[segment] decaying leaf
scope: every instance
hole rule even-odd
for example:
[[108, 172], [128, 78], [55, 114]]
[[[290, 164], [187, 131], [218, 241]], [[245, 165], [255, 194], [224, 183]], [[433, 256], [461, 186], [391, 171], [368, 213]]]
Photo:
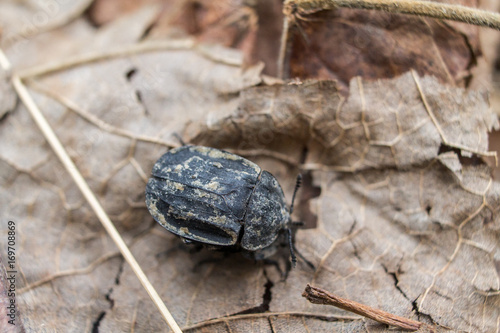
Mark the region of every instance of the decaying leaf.
[[440, 85], [437, 80], [427, 77], [420, 79], [414, 74], [407, 74], [391, 81], [379, 81], [375, 83], [364, 83], [359, 78], [351, 81], [349, 98], [341, 96], [333, 81], [307, 81], [303, 83], [246, 89], [241, 95], [240, 112], [233, 117], [224, 117], [219, 121], [213, 120], [194, 140], [206, 144], [228, 146], [240, 149], [261, 149], [276, 142], [285, 142], [294, 147], [274, 148], [286, 154], [294, 153], [286, 150], [291, 148], [299, 157], [303, 147], [314, 147], [307, 157], [308, 163], [330, 167], [334, 170], [351, 172], [373, 168], [405, 168], [428, 161], [436, 157], [440, 149], [458, 148], [469, 154], [487, 152], [487, 132], [496, 122], [496, 118], [489, 110], [484, 93], [475, 92], [465, 93], [460, 89]]
[[[33, 97], [180, 326], [186, 331], [242, 332], [391, 330], [338, 309], [310, 304], [300, 296], [306, 284], [311, 282], [346, 298], [434, 326], [436, 330], [495, 331], [500, 317], [500, 280], [498, 271], [500, 234], [500, 189], [481, 158], [488, 155], [487, 134], [498, 122], [489, 110], [485, 94], [444, 85], [438, 79], [412, 71], [388, 80], [344, 79], [350, 88], [328, 80], [282, 82], [263, 78], [261, 64], [244, 69], [242, 53], [227, 48], [185, 43], [185, 47], [132, 50], [76, 64], [25, 80]], [[2, 229], [0, 247], [4, 249], [7, 241], [4, 220], [16, 222], [17, 304], [25, 330], [84, 331], [166, 331], [166, 324], [35, 125], [24, 106], [20, 104], [0, 120], [0, 197]], [[317, 224], [298, 232], [296, 246], [316, 266], [314, 271], [301, 261], [284, 282], [277, 267], [247, 260], [238, 254], [194, 251], [154, 222], [144, 204], [144, 188], [153, 163], [170, 147], [180, 145], [179, 136], [187, 142], [231, 150], [257, 162], [262, 168], [271, 171], [284, 187], [289, 203], [297, 172], [307, 174], [300, 214], [314, 218]], [[102, 51], [121, 28], [131, 33], [120, 44], [129, 46], [142, 36], [156, 11], [149, 9], [135, 14], [138, 26], [128, 26], [124, 20], [108, 25], [90, 49]], [[40, 47], [47, 36], [34, 38], [27, 49]], [[66, 28], [79, 29], [87, 23], [78, 21]], [[283, 257], [275, 258], [283, 268]]]
[[[486, 132], [496, 121], [489, 113], [483, 95], [440, 86], [434, 79], [409, 74], [393, 80], [370, 83], [355, 79], [351, 83], [352, 94], [346, 99], [340, 97], [334, 84], [323, 82], [252, 87], [260, 82], [257, 71], [242, 73], [238, 67], [217, 63], [196, 52], [190, 50], [150, 54], [87, 65], [32, 82], [36, 99], [87, 180], [111, 215], [181, 327], [229, 315], [221, 324], [236, 329], [250, 320], [266, 318], [265, 325], [306, 324], [311, 329], [325, 327], [321, 315], [334, 318], [339, 311], [321, 309], [315, 318], [316, 309], [299, 298], [305, 283], [311, 281], [368, 304], [402, 315], [459, 329], [495, 327], [497, 297], [485, 295], [499, 288], [494, 263], [498, 240], [498, 185], [492, 182], [485, 166], [464, 166], [454, 151], [438, 154], [445, 137], [449, 146], [480, 154], [486, 151]], [[59, 329], [98, 325], [105, 330], [162, 329], [164, 324], [128, 267], [124, 265], [72, 183], [44, 144], [19, 152], [22, 141], [14, 125], [34, 126], [21, 106], [2, 123], [1, 137], [13, 149], [3, 152], [2, 160], [7, 174], [2, 185], [10, 219], [19, 221], [20, 246], [19, 259], [25, 278], [20, 285], [19, 303], [28, 328], [46, 320], [45, 308], [65, 309], [59, 318], [51, 317], [50, 324]], [[256, 159], [291, 188], [294, 175], [289, 166], [299, 166], [306, 147], [306, 166], [313, 170], [314, 184], [321, 187], [321, 195], [312, 202], [319, 219], [316, 228], [298, 232], [298, 247], [317, 267], [315, 272], [300, 264], [283, 283], [274, 268], [252, 263], [236, 255], [214, 263], [201, 263], [218, 255], [205, 251], [191, 254], [179, 245], [179, 240], [154, 224], [145, 207], [136, 208], [144, 197], [144, 175], [184, 127], [195, 134], [191, 142], [236, 149], [244, 153], [246, 149], [268, 151], [270, 156]], [[275, 312], [273, 319], [264, 313], [244, 316], [233, 321], [230, 316], [254, 308]], [[483, 126], [475, 132], [462, 128], [462, 136], [456, 136], [464, 119]], [[338, 318], [337, 324], [354, 329], [360, 321]], [[100, 75], [99, 89], [79, 90], [77, 86], [97, 87], [90, 82]], [[475, 321], [483, 310], [492, 321]], [[273, 151], [290, 157], [286, 162], [272, 156]], [[262, 133], [266, 146], [250, 134]], [[110, 132], [110, 127], [126, 131], [122, 136]], [[229, 92], [227, 82], [234, 82], [238, 88]], [[28, 195], [21, 195], [26, 188], [36, 188]], [[466, 112], [472, 104], [475, 112]], [[54, 288], [61, 297], [53, 297]]]
[[297, 17], [292, 34], [292, 48], [301, 52], [291, 52], [290, 65], [290, 77], [332, 79], [337, 79], [341, 85], [347, 85], [352, 77], [359, 76], [370, 79], [395, 77], [411, 69], [417, 70], [421, 75], [426, 74], [434, 75], [442, 82], [454, 85], [466, 86], [471, 77], [470, 70], [476, 63], [476, 59], [481, 53], [478, 43], [478, 28], [451, 24], [431, 19], [363, 10], [339, 9], [332, 11], [323, 11]]
[[[13, 67], [18, 70], [32, 66], [58, 63], [78, 54], [87, 54], [93, 52], [108, 50], [113, 47], [136, 43], [154, 18], [157, 10], [154, 6], [147, 6], [118, 20], [112, 24], [97, 30], [86, 20], [80, 16], [71, 21], [72, 16], [84, 10], [90, 1], [86, 0], [70, 1], [64, 3], [48, 1], [31, 5], [27, 3], [23, 6], [18, 6], [17, 2], [0, 2], [0, 23], [3, 27], [1, 45]], [[69, 19], [68, 24], [62, 29], [44, 33], [52, 27]], [[11, 19], [15, 19], [18, 24], [12, 24]]]

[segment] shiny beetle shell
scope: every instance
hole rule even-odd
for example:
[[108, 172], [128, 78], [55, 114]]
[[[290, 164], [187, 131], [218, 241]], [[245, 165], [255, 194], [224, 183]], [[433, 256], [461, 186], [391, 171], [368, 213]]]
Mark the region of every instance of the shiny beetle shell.
[[156, 162], [146, 188], [146, 204], [153, 218], [171, 232], [187, 240], [221, 248], [228, 247], [252, 253], [254, 258], [261, 259], [273, 253], [269, 249], [290, 223], [290, 217], [282, 189], [275, 177], [249, 160], [234, 154], [213, 148], [198, 146], [185, 146], [168, 151]]

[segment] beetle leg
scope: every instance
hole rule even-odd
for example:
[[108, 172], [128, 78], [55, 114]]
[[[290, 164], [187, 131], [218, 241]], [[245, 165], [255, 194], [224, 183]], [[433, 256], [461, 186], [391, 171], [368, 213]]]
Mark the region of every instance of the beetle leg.
[[298, 257], [308, 265], [311, 269], [315, 270], [315, 266], [301, 254], [295, 246], [296, 245], [292, 245], [294, 249], [294, 250]]
[[[288, 227], [288, 238], [293, 267], [295, 267], [296, 263], [296, 258], [295, 254], [303, 261], [312, 269], [315, 270], [315, 266], [300, 253], [296, 247], [293, 241], [292, 234], [292, 229]], [[296, 226], [303, 225], [303, 222], [296, 221], [292, 221], [292, 226]]]
[[186, 143], [178, 133], [173, 133], [173, 136], [180, 142], [181, 146], [186, 146]]
[[306, 224], [302, 221], [291, 221], [291, 227], [298, 227], [296, 228], [304, 226]]
[[266, 259], [263, 260], [264, 265], [267, 265], [274, 266], [280, 275], [281, 277], [281, 281], [285, 281], [287, 279], [289, 270], [283, 271], [280, 266], [278, 261], [271, 259], [266, 258]]

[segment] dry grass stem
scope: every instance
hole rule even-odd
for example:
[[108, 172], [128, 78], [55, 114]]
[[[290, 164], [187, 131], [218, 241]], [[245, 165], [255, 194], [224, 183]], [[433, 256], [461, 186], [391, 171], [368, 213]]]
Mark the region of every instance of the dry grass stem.
[[136, 54], [159, 51], [170, 50], [187, 50], [195, 47], [195, 42], [191, 39], [183, 39], [181, 40], [172, 40], [148, 42], [144, 42], [105, 52], [101, 51], [76, 56], [72, 58], [61, 60], [20, 71], [17, 75], [22, 79], [33, 78], [69, 69], [77, 66], [124, 57]]
[[500, 30], [500, 15], [496, 13], [477, 9], [464, 6], [426, 1], [390, 0], [289, 0], [285, 2], [284, 11], [287, 16], [296, 14], [305, 14], [321, 10], [330, 10], [338, 8], [345, 8], [375, 10], [379, 10], [393, 13], [414, 15], [446, 20], [451, 20]]

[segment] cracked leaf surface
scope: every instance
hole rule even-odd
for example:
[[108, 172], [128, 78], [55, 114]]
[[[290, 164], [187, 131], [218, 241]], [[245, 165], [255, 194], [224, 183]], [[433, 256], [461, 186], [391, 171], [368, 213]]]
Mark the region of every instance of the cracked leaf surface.
[[[389, 331], [384, 327], [336, 309], [309, 304], [299, 295], [308, 281], [343, 296], [399, 315], [460, 330], [489, 332], [498, 329], [499, 307], [499, 185], [491, 180], [489, 168], [473, 159], [487, 152], [487, 131], [497, 123], [490, 113], [484, 94], [443, 86], [434, 79], [409, 73], [394, 79], [371, 82], [355, 78], [349, 82], [349, 97], [342, 96], [332, 81], [269, 85], [262, 82], [258, 65], [243, 72], [239, 66], [222, 61], [219, 51], [185, 50], [155, 52], [85, 64], [29, 82], [33, 96], [80, 170], [86, 178], [179, 324], [188, 331], [252, 332], [291, 331]], [[0, 156], [2, 221], [15, 220], [18, 227], [18, 265], [22, 271], [18, 283], [18, 303], [26, 330], [46, 325], [47, 330], [91, 330], [97, 325], [101, 331], [162, 331], [166, 326], [129, 267], [125, 264], [84, 200], [36, 128], [24, 107], [20, 104], [0, 122], [0, 140], [7, 143]], [[193, 253], [151, 219], [143, 202], [146, 180], [156, 159], [177, 142], [175, 133], [192, 143], [234, 150], [273, 173], [281, 183], [289, 203], [298, 167], [311, 173], [313, 185], [322, 189], [320, 195], [303, 204], [317, 217], [317, 226], [297, 233], [297, 248], [317, 266], [314, 272], [301, 262], [284, 283], [275, 267], [253, 262], [239, 256], [203, 251]], [[4, 248], [5, 234], [0, 239]]]

